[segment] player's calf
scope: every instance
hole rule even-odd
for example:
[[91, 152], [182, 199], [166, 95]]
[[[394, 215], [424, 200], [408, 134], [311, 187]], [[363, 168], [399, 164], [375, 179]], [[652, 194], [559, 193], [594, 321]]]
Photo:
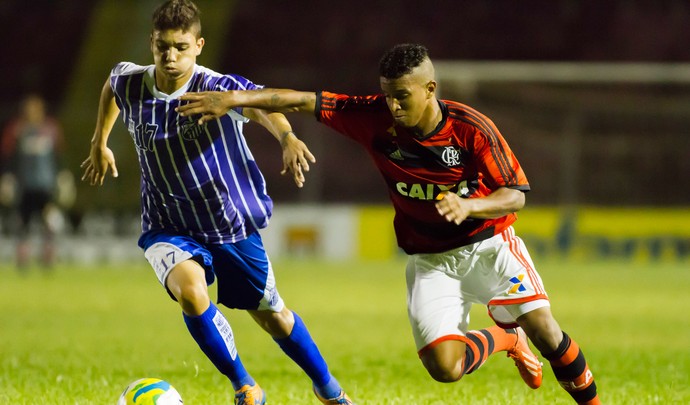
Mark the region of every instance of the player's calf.
[[588, 366], [583, 353], [575, 341], [571, 340], [567, 334], [563, 331], [563, 339], [556, 350], [554, 352], [543, 355], [550, 363], [556, 377], [559, 383], [573, 398], [579, 404], [596, 405], [600, 404], [596, 386], [593, 375]]

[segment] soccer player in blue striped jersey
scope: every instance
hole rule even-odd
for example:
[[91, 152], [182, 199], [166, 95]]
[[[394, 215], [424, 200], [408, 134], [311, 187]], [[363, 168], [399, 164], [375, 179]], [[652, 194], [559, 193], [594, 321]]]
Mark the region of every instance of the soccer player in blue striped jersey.
[[207, 286], [218, 279], [218, 302], [230, 308], [247, 310], [253, 318], [310, 377], [316, 397], [325, 404], [352, 404], [350, 400], [333, 376], [300, 317], [286, 307], [277, 289], [272, 268], [258, 231], [267, 225], [272, 211], [272, 202], [266, 191], [265, 181], [246, 143], [241, 129], [250, 119], [260, 123], [279, 140], [283, 150], [283, 173], [291, 173], [298, 188], [304, 184], [304, 173], [315, 160], [304, 143], [296, 138], [284, 114], [239, 107], [216, 120], [200, 125], [194, 117], [184, 117], [175, 112], [179, 96], [187, 92], [218, 90], [252, 90], [260, 87], [242, 76], [217, 73], [195, 63], [204, 46], [198, 7], [189, 0], [169, 0], [154, 11], [151, 43], [154, 65], [142, 66], [127, 62], [118, 63], [112, 70], [101, 92], [97, 121], [89, 156], [82, 164], [84, 181], [101, 186], [108, 171], [117, 178], [116, 158], [106, 144], [119, 113], [135, 144], [141, 171], [142, 234], [138, 242], [161, 283], [182, 308], [184, 320], [192, 337], [218, 370], [229, 378], [235, 391], [234, 403], [246, 405], [265, 404], [265, 394], [241, 362], [228, 321], [210, 299]]

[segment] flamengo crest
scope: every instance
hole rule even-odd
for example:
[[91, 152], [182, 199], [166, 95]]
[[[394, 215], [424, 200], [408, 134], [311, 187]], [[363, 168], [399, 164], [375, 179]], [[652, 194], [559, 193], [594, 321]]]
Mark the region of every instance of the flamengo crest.
[[447, 146], [443, 151], [441, 156], [442, 160], [448, 167], [452, 167], [461, 165], [461, 161], [460, 156], [461, 156], [460, 151], [452, 146]]

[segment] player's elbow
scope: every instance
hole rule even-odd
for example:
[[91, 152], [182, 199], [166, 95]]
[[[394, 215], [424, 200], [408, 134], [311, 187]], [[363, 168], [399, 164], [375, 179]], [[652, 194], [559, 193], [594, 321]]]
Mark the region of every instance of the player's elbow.
[[505, 187], [496, 191], [495, 195], [498, 199], [503, 207], [504, 211], [509, 213], [512, 212], [516, 212], [523, 208], [525, 204], [525, 193], [517, 189], [514, 189]]
[[516, 212], [520, 210], [525, 206], [526, 200], [525, 193], [521, 191], [515, 189], [513, 205], [514, 207], [514, 212]]

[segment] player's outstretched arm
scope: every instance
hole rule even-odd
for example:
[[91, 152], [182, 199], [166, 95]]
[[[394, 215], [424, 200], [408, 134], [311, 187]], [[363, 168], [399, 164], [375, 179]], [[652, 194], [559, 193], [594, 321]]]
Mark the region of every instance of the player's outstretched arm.
[[114, 94], [107, 79], [101, 91], [96, 127], [92, 138], [89, 156], [82, 162], [81, 167], [84, 171], [81, 180], [88, 181], [90, 185], [102, 185], [106, 174], [109, 168], [113, 177], [117, 177], [118, 173], [113, 152], [107, 146], [107, 141], [116, 119], [119, 113], [119, 109], [116, 104]]
[[289, 112], [301, 112], [313, 114], [315, 110], [316, 94], [312, 92], [307, 92], [284, 89], [261, 89], [257, 90], [235, 90], [220, 92], [197, 92], [187, 93], [181, 96], [180, 100], [185, 101], [175, 110], [183, 116], [200, 115], [199, 124], [218, 118], [225, 114], [231, 109], [237, 107], [249, 107], [284, 113]]
[[246, 117], [259, 123], [267, 129], [280, 143], [282, 150], [283, 168], [280, 174], [285, 175], [292, 172], [293, 179], [298, 188], [303, 187], [305, 180], [304, 172], [308, 172], [310, 168], [309, 163], [315, 163], [315, 158], [304, 143], [296, 137], [288, 120], [282, 113], [274, 112], [269, 112], [264, 110], [251, 108], [244, 108], [243, 113]]

